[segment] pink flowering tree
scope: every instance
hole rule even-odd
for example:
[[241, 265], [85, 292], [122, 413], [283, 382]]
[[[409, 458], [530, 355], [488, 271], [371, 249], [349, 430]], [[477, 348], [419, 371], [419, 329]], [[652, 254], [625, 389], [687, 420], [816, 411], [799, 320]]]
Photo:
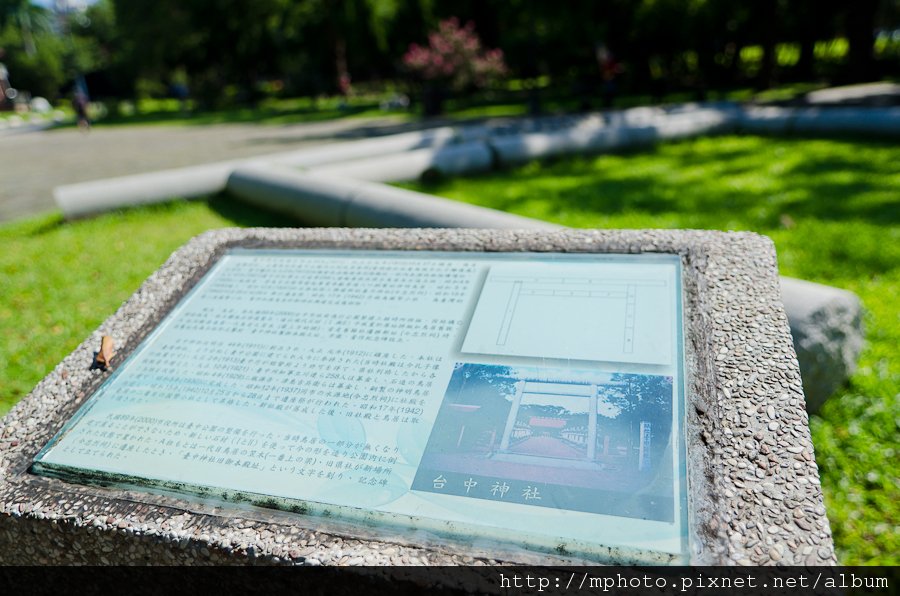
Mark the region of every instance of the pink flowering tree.
[[484, 87], [504, 76], [507, 72], [502, 50], [484, 48], [476, 33], [472, 21], [461, 27], [456, 17], [442, 21], [439, 25], [438, 30], [430, 34], [428, 47], [412, 44], [403, 58], [404, 65], [408, 71], [425, 83], [425, 114], [438, 114], [444, 90], [463, 91]]

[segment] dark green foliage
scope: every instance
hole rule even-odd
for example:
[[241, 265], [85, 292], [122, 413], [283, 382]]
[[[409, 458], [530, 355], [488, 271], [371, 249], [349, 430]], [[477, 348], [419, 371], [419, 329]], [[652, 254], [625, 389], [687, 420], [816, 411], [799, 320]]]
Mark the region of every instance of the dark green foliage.
[[[710, 92], [749, 86], [765, 88], [790, 82], [848, 82], [896, 76], [900, 44], [891, 34], [900, 24], [900, 4], [895, 0], [867, 0], [851, 3], [828, 0], [768, 0], [744, 4], [720, 0], [571, 0], [562, 11], [556, 4], [515, 0], [412, 0], [100, 0], [85, 11], [58, 18], [24, 0], [1, 0], [0, 5], [0, 41], [19, 72], [26, 70], [13, 56], [23, 51], [31, 57], [27, 89], [56, 92], [81, 73], [100, 97], [166, 96], [182, 82], [203, 108], [253, 104], [266, 94], [295, 97], [352, 92], [360, 82], [382, 84], [420, 96], [422, 90], [402, 67], [401, 60], [413, 44], [425, 45], [440, 21], [456, 17], [461, 25], [472, 23], [486, 47], [501, 49], [512, 78], [522, 81], [515, 100], [528, 103], [529, 112], [541, 109], [550, 82], [553, 92], [575, 97], [580, 108], [598, 107], [604, 93], [646, 94], [657, 100], [669, 92], [689, 93], [690, 98], [706, 98]], [[614, 93], [608, 88], [599, 56], [609, 49], [618, 64]], [[840, 38], [839, 48], [828, 50], [823, 44]], [[57, 47], [42, 37], [45, 33], [58, 41]], [[60, 62], [66, 81], [58, 84]]]

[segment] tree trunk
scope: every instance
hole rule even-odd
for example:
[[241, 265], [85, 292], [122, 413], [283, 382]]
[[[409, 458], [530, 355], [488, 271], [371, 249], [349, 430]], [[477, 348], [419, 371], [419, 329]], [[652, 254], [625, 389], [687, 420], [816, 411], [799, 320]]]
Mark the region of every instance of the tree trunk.
[[800, 42], [800, 53], [795, 72], [798, 79], [802, 81], [809, 81], [813, 79], [815, 75], [814, 65], [815, 63], [814, 53], [815, 49], [815, 38], [812, 31], [804, 31], [803, 36]]
[[823, 9], [816, 0], [804, 0], [797, 5], [798, 16], [799, 14], [797, 36], [800, 48], [799, 58], [794, 70], [794, 77], [801, 81], [812, 81], [815, 77], [815, 44], [818, 37], [824, 33], [826, 38], [828, 37], [822, 16], [823, 11], [827, 14], [827, 9]]
[[23, 8], [20, 13], [19, 18], [24, 49], [27, 56], [34, 56], [36, 53], [36, 47], [32, 31], [30, 17], [27, 12], [28, 8]]
[[762, 25], [763, 30], [762, 37], [763, 56], [758, 81], [758, 87], [761, 89], [769, 89], [773, 85], [776, 60], [776, 35], [775, 26], [777, 19], [777, 4], [776, 0], [766, 0], [761, 3], [762, 17], [763, 18]]
[[438, 116], [443, 113], [444, 91], [440, 85], [426, 84], [423, 91], [423, 116], [428, 117]]
[[344, 0], [333, 0], [328, 3], [327, 29], [333, 53], [334, 65], [334, 86], [338, 93], [345, 96], [349, 88], [349, 75], [347, 55], [347, 45], [345, 33], [347, 27]]
[[848, 57], [848, 67], [847, 74], [850, 82], [862, 82], [870, 80], [875, 76], [873, 48], [874, 42], [875, 17], [877, 9], [878, 0], [856, 0], [846, 15], [846, 32], [849, 46]]
[[347, 95], [349, 80], [350, 80], [348, 68], [346, 41], [342, 34], [337, 34], [334, 42], [335, 52], [335, 61], [336, 83], [338, 91], [343, 95]]

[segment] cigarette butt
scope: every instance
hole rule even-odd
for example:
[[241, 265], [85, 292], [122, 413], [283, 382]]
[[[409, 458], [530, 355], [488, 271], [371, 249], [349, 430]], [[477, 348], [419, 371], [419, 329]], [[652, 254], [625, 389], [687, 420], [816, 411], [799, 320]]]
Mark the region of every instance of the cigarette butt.
[[101, 346], [99, 352], [97, 353], [96, 360], [97, 364], [104, 368], [109, 367], [114, 354], [114, 342], [112, 337], [104, 335], [101, 340]]

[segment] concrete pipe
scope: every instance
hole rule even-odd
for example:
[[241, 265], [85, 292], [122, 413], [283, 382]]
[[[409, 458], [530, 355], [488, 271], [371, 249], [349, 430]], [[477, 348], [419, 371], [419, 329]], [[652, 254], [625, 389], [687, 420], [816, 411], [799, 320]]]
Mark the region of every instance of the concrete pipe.
[[247, 164], [269, 162], [292, 167], [310, 167], [373, 156], [379, 156], [443, 145], [453, 141], [456, 133], [452, 127], [421, 131], [277, 153], [253, 158], [227, 161], [61, 186], [54, 189], [54, 198], [65, 217], [70, 219], [87, 216], [117, 208], [167, 201], [173, 198], [193, 198], [211, 195], [223, 191], [229, 176], [236, 167]]
[[552, 229], [558, 226], [544, 222], [376, 183], [341, 179], [320, 174], [311, 174], [272, 165], [255, 164], [238, 168], [230, 176], [227, 185], [228, 192], [242, 201], [292, 216], [305, 223], [323, 226], [354, 227], [464, 227], [497, 228], [539, 228]]

